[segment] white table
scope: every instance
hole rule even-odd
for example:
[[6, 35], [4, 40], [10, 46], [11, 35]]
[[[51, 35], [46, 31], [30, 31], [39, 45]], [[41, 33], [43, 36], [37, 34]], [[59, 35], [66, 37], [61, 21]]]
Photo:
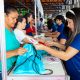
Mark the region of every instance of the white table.
[[49, 56], [45, 56], [43, 59], [43, 63], [45, 64], [45, 68], [48, 69], [49, 69], [53, 70], [53, 74], [49, 75], [15, 75], [11, 74], [8, 76], [8, 80], [69, 80], [68, 77], [68, 75], [67, 75], [62, 63], [60, 59], [53, 57]]

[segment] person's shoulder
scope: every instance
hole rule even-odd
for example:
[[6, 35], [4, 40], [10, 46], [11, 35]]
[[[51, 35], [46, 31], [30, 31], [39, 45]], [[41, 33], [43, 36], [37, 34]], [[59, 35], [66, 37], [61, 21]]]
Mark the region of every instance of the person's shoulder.
[[15, 30], [14, 28], [14, 32], [22, 32], [22, 31], [16, 28]]
[[63, 28], [65, 26], [63, 22], [61, 25]]
[[80, 33], [76, 35], [75, 38], [79, 38], [80, 40]]
[[29, 28], [30, 26], [30, 24], [28, 22], [26, 25], [26, 28]]
[[80, 51], [80, 34], [77, 34], [73, 40], [70, 44], [70, 46]]
[[12, 33], [10, 31], [10, 29], [9, 31], [6, 27], [5, 29], [5, 33], [8, 34]]
[[76, 34], [73, 40], [73, 43], [75, 41], [76, 42], [80, 41], [80, 33], [78, 34]]
[[7, 30], [9, 29], [5, 28], [5, 32], [9, 31]]
[[77, 36], [80, 36], [80, 33], [78, 33]]
[[18, 29], [14, 29], [14, 33], [17, 34], [22, 34], [23, 32], [23, 31]]

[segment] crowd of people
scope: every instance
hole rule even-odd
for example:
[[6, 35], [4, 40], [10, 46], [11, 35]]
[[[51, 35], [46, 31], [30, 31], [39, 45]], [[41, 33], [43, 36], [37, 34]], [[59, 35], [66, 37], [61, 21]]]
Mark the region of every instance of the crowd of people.
[[[48, 45], [44, 45], [39, 43], [35, 44], [34, 45], [37, 51], [38, 50], [43, 50], [47, 52], [51, 55], [59, 58], [65, 61], [65, 63], [64, 64], [67, 72], [70, 77], [70, 80], [80, 80], [80, 8], [74, 8], [66, 12], [66, 19], [62, 16], [64, 15], [57, 15], [51, 23], [48, 20], [47, 24], [48, 23], [47, 27], [47, 32], [44, 32], [44, 26], [42, 23], [43, 19], [41, 18], [40, 20], [41, 22], [38, 28], [40, 31], [45, 33], [46, 38], [47, 37], [51, 37], [53, 41], [46, 41], [45, 43], [45, 40], [37, 39], [34, 38], [35, 32], [36, 32], [35, 29], [34, 15], [32, 13], [28, 13], [24, 16], [19, 16], [19, 15], [16, 8], [12, 6], [8, 5], [6, 6], [5, 4], [5, 26], [6, 48], [7, 65], [7, 71], [9, 71], [13, 66], [16, 61], [18, 56], [23, 54], [28, 51], [22, 47], [24, 44], [28, 44], [29, 43], [33, 44], [28, 38], [31, 37], [29, 38], [35, 39], [33, 40], [40, 42], [38, 41]], [[55, 46], [59, 48], [60, 50], [55, 49], [50, 46]], [[1, 68], [1, 61], [0, 64], [0, 71], [2, 71]], [[49, 26], [50, 23], [50, 28]]]

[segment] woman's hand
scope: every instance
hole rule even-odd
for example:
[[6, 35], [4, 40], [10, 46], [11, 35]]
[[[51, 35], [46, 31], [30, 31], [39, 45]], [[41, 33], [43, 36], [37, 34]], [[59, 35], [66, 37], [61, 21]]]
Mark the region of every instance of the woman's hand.
[[39, 38], [34, 38], [39, 42], [40, 42], [44, 43], [45, 41], [45, 39]]
[[58, 39], [57, 38], [53, 38], [51, 39], [55, 42], [58, 42]]
[[48, 47], [52, 46], [55, 46], [55, 42], [51, 41], [47, 41], [45, 42], [46, 46], [50, 46]]
[[50, 45], [51, 47], [53, 43], [50, 41], [45, 41], [45, 45], [50, 47]]
[[18, 49], [17, 48], [17, 53], [16, 51], [17, 55], [21, 55], [25, 53], [26, 51], [27, 53], [27, 50], [21, 47]]
[[45, 50], [43, 49], [47, 46], [40, 44], [36, 44], [38, 45], [34, 45], [37, 50]]

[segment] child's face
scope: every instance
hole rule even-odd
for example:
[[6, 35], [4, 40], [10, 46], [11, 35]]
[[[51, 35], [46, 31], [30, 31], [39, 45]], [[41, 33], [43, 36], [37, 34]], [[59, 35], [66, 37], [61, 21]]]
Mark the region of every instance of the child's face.
[[24, 29], [26, 25], [26, 19], [24, 17], [21, 23], [20, 21], [18, 24], [18, 26], [20, 29]]
[[26, 25], [26, 20], [27, 19], [23, 18], [22, 25], [22, 29], [24, 29]]
[[57, 19], [56, 22], [59, 26], [60, 25], [62, 24], [62, 20]]

